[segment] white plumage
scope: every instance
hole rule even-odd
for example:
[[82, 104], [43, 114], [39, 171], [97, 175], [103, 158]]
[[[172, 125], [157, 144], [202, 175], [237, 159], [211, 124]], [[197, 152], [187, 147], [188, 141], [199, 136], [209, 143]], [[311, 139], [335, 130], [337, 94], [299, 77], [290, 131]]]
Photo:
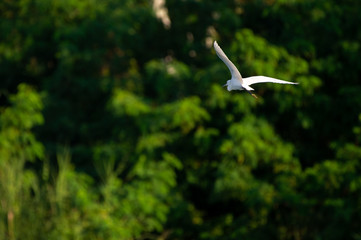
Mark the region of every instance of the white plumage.
[[268, 82], [282, 84], [299, 84], [297, 83], [291, 82], [264, 76], [254, 76], [246, 78], [242, 78], [241, 74], [240, 73], [236, 67], [228, 58], [220, 47], [215, 40], [214, 45], [214, 46], [217, 56], [226, 64], [229, 69], [231, 73], [232, 77], [224, 86], [227, 86], [227, 90], [229, 91], [236, 90], [245, 90], [253, 96], [257, 98], [257, 96], [256, 95], [249, 92], [254, 90], [250, 85], [258, 83], [263, 83]]

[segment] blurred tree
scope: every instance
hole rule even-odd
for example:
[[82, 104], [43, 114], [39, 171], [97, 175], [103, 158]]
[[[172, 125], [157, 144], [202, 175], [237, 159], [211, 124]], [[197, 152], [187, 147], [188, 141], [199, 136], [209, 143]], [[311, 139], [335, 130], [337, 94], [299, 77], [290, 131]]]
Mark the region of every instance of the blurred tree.
[[[11, 1], [0, 1], [0, 215], [0, 238], [9, 239], [316, 239], [360, 239], [360, 165], [360, 129], [358, 119], [361, 100], [359, 82], [361, 66], [359, 61], [361, 36], [358, 26], [360, 1], [245, 1], [233, 0], [211, 1], [164, 1], [171, 27], [166, 27], [153, 9], [153, 1], [143, 0], [106, 1], [42, 0]], [[242, 92], [227, 92], [221, 86], [231, 75], [212, 49], [213, 40], [218, 40], [225, 52], [239, 68], [243, 76], [263, 75], [300, 82], [299, 86], [256, 85], [257, 101]]]
[[3, 220], [0, 224], [0, 236], [9, 239], [18, 239], [21, 231], [23, 221], [21, 215], [26, 208], [27, 202], [38, 193], [38, 188], [35, 173], [24, 169], [25, 164], [29, 162], [33, 162], [44, 158], [44, 147], [35, 137], [31, 131], [33, 126], [43, 123], [43, 118], [41, 112], [43, 105], [39, 94], [26, 84], [19, 84], [17, 95], [10, 95], [9, 99], [11, 106], [1, 110], [0, 121], [0, 215]]

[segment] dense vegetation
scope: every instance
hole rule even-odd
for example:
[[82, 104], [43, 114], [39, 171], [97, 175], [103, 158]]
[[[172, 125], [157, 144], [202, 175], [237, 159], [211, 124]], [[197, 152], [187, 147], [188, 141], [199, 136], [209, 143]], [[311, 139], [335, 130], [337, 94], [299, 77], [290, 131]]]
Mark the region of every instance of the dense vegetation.
[[[223, 1], [167, 0], [165, 6], [168, 11], [170, 25], [155, 12], [150, 0], [2, 0], [0, 7], [0, 239], [98, 239], [223, 239], [361, 239], [361, 60], [360, 0], [293, 0]], [[300, 83], [296, 86], [269, 84], [255, 85], [257, 100], [243, 92], [228, 92], [221, 87], [230, 76], [227, 68], [217, 57], [211, 46], [215, 39], [239, 68], [243, 76], [264, 75]]]

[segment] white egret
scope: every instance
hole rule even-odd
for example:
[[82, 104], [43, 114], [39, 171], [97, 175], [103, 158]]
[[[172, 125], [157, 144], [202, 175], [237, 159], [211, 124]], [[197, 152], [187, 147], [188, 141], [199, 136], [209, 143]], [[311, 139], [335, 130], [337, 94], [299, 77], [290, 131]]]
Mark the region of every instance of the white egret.
[[229, 91], [236, 90], [245, 90], [251, 95], [256, 98], [258, 97], [256, 95], [249, 92], [254, 90], [250, 85], [258, 83], [263, 83], [267, 82], [283, 84], [297, 84], [299, 83], [290, 82], [273, 78], [264, 76], [254, 76], [246, 78], [242, 78], [241, 74], [240, 73], [236, 67], [228, 58], [220, 47], [215, 40], [214, 45], [214, 46], [216, 53], [221, 60], [226, 64], [229, 69], [231, 73], [232, 78], [229, 80], [227, 82], [223, 87], [227, 86], [227, 90]]

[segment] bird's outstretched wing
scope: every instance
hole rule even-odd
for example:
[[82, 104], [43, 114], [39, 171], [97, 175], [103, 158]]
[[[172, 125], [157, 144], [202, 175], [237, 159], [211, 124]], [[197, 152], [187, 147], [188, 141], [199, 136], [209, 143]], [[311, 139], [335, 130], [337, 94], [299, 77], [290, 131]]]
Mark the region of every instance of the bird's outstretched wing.
[[226, 64], [230, 71], [233, 79], [235, 78], [240, 80], [242, 84], [242, 77], [240, 73], [236, 67], [228, 58], [220, 47], [215, 40], [214, 45], [214, 46], [217, 56]]
[[258, 83], [266, 83], [266, 82], [282, 84], [299, 84], [297, 83], [291, 82], [277, 79], [269, 77], [261, 76], [251, 76], [253, 77], [248, 77], [243, 79], [243, 82], [244, 84], [249, 86], [250, 85]]

